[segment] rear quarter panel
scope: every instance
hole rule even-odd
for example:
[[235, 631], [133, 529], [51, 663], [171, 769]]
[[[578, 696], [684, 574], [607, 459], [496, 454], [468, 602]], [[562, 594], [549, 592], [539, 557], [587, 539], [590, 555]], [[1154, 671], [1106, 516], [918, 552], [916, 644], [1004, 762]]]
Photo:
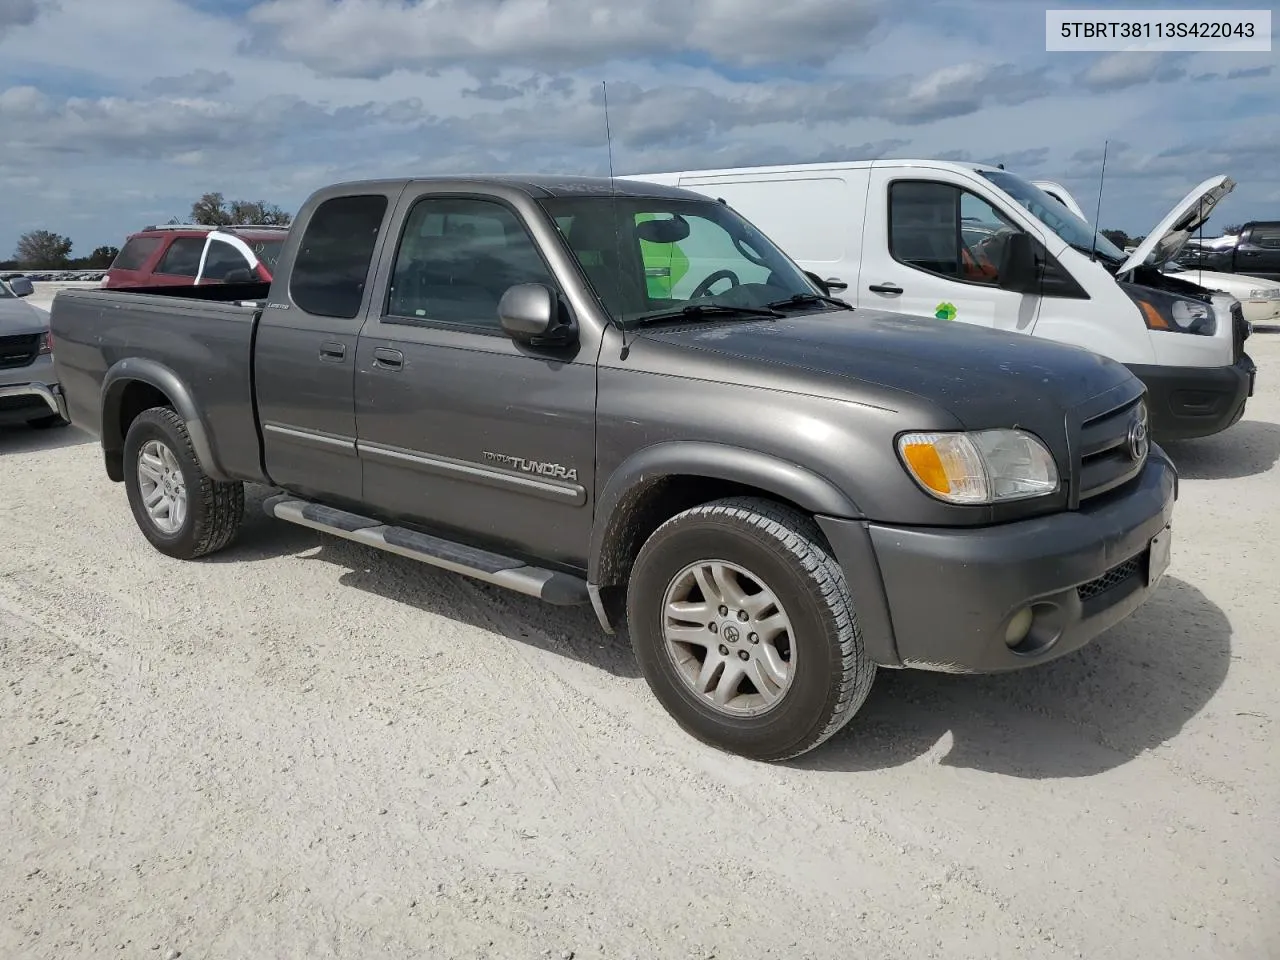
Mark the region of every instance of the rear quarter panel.
[[103, 426], [102, 411], [107, 392], [121, 376], [141, 379], [163, 389], [167, 385], [156, 381], [166, 371], [185, 394], [190, 409], [179, 411], [189, 418], [195, 416], [203, 426], [215, 463], [210, 465], [226, 476], [254, 481], [262, 479], [259, 445], [250, 378], [250, 359], [256, 309], [229, 303], [202, 302], [125, 291], [87, 290], [60, 292], [53, 303], [50, 320], [55, 344], [55, 361], [73, 422], [101, 437]]

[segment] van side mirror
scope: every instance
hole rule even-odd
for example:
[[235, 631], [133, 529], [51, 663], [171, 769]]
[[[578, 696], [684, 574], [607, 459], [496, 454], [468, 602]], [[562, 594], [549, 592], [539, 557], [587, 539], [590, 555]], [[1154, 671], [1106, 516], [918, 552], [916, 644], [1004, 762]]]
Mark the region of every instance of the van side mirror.
[[576, 335], [576, 331], [571, 323], [561, 321], [559, 301], [554, 291], [541, 283], [516, 284], [506, 290], [498, 304], [498, 315], [502, 329], [514, 341], [534, 345], [562, 345], [572, 342]]
[[9, 286], [16, 297], [23, 298], [28, 297], [33, 295], [35, 291], [31, 280], [25, 277], [18, 277], [9, 281]]
[[1003, 289], [1018, 293], [1028, 294], [1039, 292], [1040, 279], [1036, 264], [1033, 243], [1030, 234], [1018, 231], [1010, 234], [1005, 240], [998, 269], [998, 286]]

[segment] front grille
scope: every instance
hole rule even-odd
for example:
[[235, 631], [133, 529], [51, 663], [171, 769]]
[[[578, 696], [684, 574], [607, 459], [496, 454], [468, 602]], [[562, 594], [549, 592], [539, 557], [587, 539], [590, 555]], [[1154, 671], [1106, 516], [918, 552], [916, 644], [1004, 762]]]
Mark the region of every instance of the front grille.
[[0, 413], [40, 409], [48, 411], [47, 405], [41, 397], [31, 394], [21, 394], [10, 396], [0, 396]]
[[1143, 554], [1140, 554], [1112, 568], [1099, 577], [1080, 585], [1077, 589], [1081, 602], [1085, 603], [1127, 582], [1131, 578], [1141, 574]]
[[41, 334], [28, 334], [0, 337], [0, 369], [9, 369], [22, 367], [32, 364], [38, 354]]
[[1146, 462], [1146, 454], [1135, 460], [1131, 454], [1129, 441], [1130, 429], [1135, 421], [1147, 419], [1146, 405], [1142, 397], [1137, 398], [1083, 422], [1080, 429], [1078, 446], [1080, 453], [1079, 498], [1081, 502], [1115, 489], [1138, 476]]

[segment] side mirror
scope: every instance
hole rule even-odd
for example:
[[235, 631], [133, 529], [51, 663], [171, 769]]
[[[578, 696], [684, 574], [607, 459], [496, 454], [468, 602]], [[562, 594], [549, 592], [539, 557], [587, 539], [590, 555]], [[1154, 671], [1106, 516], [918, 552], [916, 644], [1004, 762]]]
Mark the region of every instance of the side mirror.
[[999, 265], [999, 287], [1013, 292], [1028, 294], [1039, 292], [1040, 279], [1035, 260], [1033, 243], [1030, 235], [1019, 231], [1010, 234], [1005, 239]]
[[35, 291], [31, 280], [25, 277], [18, 277], [9, 281], [9, 285], [14, 295], [20, 298], [28, 297], [33, 295]]
[[228, 271], [222, 281], [228, 284], [251, 283], [255, 279], [251, 271], [247, 268], [238, 268]]
[[560, 322], [560, 306], [556, 294], [543, 284], [528, 283], [515, 285], [506, 290], [498, 304], [498, 315], [503, 331], [515, 341], [535, 345], [561, 345], [571, 342], [575, 334], [573, 325]]

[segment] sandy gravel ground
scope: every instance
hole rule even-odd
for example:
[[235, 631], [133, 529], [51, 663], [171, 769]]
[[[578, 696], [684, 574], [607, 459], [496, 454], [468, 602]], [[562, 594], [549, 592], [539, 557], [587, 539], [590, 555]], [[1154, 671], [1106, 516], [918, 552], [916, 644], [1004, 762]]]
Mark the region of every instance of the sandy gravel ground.
[[1280, 958], [1280, 550], [1280, 337], [1250, 341], [1262, 373], [1247, 419], [1221, 437], [1172, 449], [1185, 475], [1171, 573], [1157, 597], [1134, 618], [1076, 655], [1021, 675], [983, 679], [883, 672], [862, 714], [826, 747], [788, 766], [758, 765], [716, 753], [685, 737], [652, 700], [626, 647], [601, 635], [588, 610], [566, 612], [261, 516], [257, 489], [239, 545], [202, 563], [175, 563], [150, 550], [135, 529], [121, 488], [104, 477], [97, 448], [75, 431], [0, 434], [0, 958], [541, 958], [1125, 958]]

